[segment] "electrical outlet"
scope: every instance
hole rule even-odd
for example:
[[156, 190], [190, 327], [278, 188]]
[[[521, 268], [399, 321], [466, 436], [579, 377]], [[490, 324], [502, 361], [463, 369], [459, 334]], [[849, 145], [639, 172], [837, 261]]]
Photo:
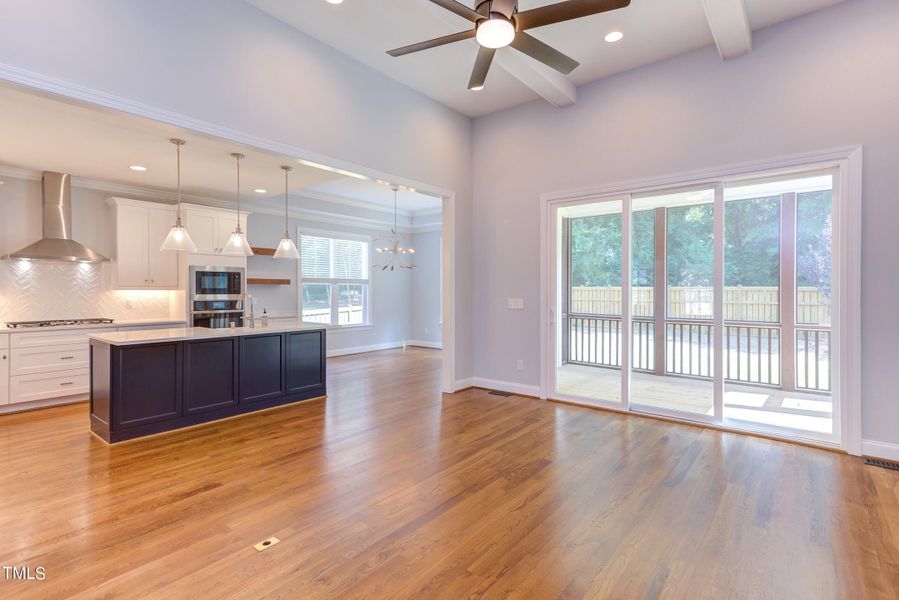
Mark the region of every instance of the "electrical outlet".
[[429, 330], [428, 328], [424, 328], [424, 332], [426, 335], [429, 334]]
[[524, 303], [523, 299], [515, 299], [511, 298], [507, 300], [507, 306], [509, 310], [524, 310]]
[[517, 370], [519, 371], [523, 371], [524, 369], [524, 361], [521, 359], [520, 358], [517, 362]]

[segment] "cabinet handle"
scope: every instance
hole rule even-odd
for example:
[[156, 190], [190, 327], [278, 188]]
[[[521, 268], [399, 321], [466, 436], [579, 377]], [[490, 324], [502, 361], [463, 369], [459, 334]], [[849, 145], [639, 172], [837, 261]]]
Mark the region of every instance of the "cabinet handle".
[[60, 357], [60, 360], [70, 360], [76, 358], [73, 356], [64, 356]]
[[66, 382], [62, 382], [58, 385], [63, 386], [67, 386], [74, 385], [74, 383], [73, 381], [70, 381]]
[[2, 355], [2, 359], [5, 360], [7, 359], [7, 355]]

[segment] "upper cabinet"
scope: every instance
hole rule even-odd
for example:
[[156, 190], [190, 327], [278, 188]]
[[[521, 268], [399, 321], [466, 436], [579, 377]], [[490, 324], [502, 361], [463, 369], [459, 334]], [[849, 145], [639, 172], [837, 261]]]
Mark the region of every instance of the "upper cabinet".
[[[114, 261], [115, 287], [130, 289], [179, 289], [179, 252], [160, 250], [162, 244], [176, 220], [176, 206], [121, 198], [111, 198], [107, 201], [113, 208], [115, 216], [116, 238], [116, 252]], [[237, 211], [182, 203], [182, 218], [197, 248], [196, 254], [227, 254], [222, 251], [237, 223]], [[240, 212], [241, 229], [246, 233], [248, 212]]]
[[116, 286], [123, 288], [152, 289], [172, 289], [178, 287], [178, 253], [159, 250], [176, 218], [176, 210], [174, 206], [111, 197], [110, 202], [114, 206], [116, 230], [116, 253], [114, 267], [116, 275]]
[[[197, 248], [197, 254], [222, 254], [226, 244], [237, 224], [237, 213], [233, 210], [225, 210], [190, 204], [182, 204], [184, 222]], [[246, 234], [248, 213], [240, 212], [240, 218], [241, 228]]]

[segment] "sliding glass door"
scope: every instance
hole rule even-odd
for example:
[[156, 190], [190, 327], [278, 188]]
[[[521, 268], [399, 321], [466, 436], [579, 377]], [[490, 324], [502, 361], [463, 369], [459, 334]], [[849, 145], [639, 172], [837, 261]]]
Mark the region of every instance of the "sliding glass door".
[[622, 407], [622, 373], [624, 345], [622, 278], [623, 240], [623, 199], [613, 199], [563, 206], [557, 212], [558, 248], [556, 266], [558, 289], [557, 301], [559, 352], [555, 368], [556, 395], [580, 402], [602, 406]]
[[833, 232], [833, 174], [829, 172], [734, 182], [725, 187], [725, 259], [726, 333], [724, 418], [736, 426], [763, 429], [813, 440], [828, 441], [834, 436], [834, 409], [831, 394], [831, 369], [830, 362]]
[[696, 189], [665, 191], [648, 195], [635, 195], [631, 200], [632, 222], [631, 252], [633, 264], [639, 267], [632, 280], [632, 297], [636, 299], [632, 316], [634, 329], [639, 335], [631, 379], [631, 405], [634, 410], [706, 421], [716, 419], [714, 378], [716, 361], [715, 318], [716, 303], [715, 270], [715, 187], [705, 186]]
[[821, 442], [839, 442], [839, 409], [832, 395], [834, 377], [831, 360], [836, 344], [830, 323], [837, 282], [832, 266], [839, 226], [835, 219], [836, 170], [745, 177], [695, 186], [559, 204], [553, 209], [552, 301], [554, 354], [550, 392], [554, 398], [605, 407], [654, 414]]

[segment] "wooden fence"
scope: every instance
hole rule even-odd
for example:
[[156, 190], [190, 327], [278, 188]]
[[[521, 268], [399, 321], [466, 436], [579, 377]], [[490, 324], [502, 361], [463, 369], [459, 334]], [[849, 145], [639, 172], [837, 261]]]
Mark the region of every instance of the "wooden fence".
[[[779, 322], [779, 289], [775, 287], [750, 287], [734, 286], [724, 288], [725, 321]], [[707, 287], [670, 287], [668, 295], [668, 318], [679, 319], [712, 318], [713, 290]], [[571, 309], [573, 314], [590, 315], [621, 315], [621, 287], [576, 287], [571, 290]], [[831, 317], [830, 302], [819, 289], [811, 287], [799, 287], [798, 292], [796, 322], [800, 324], [829, 324]], [[653, 313], [654, 291], [652, 287], [636, 287], [632, 289], [633, 317], [651, 317]]]

